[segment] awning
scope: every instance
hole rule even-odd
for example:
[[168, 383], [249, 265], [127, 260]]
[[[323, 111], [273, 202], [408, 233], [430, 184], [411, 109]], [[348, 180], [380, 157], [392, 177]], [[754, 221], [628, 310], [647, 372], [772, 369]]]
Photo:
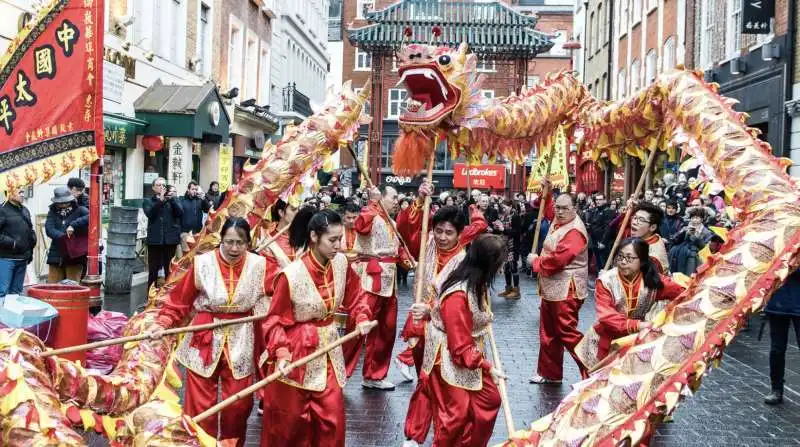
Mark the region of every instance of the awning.
[[104, 113], [103, 117], [105, 145], [109, 147], [132, 148], [136, 148], [136, 138], [138, 134], [142, 133], [144, 128], [149, 124], [145, 121], [122, 115], [110, 113]]
[[147, 121], [148, 125], [145, 130], [146, 134], [189, 138], [211, 142], [222, 142], [228, 140], [231, 121], [215, 83], [209, 82], [201, 86], [179, 85], [165, 85], [159, 79], [134, 102], [137, 119]]

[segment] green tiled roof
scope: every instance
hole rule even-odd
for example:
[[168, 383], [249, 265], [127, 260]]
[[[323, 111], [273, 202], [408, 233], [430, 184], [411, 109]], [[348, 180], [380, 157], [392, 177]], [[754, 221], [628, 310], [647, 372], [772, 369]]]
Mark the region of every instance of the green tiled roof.
[[518, 58], [528, 59], [549, 50], [553, 44], [548, 35], [535, 30], [536, 18], [517, 13], [503, 3], [476, 3], [464, 1], [402, 0], [381, 10], [373, 11], [365, 15], [368, 25], [358, 28], [351, 28], [347, 31], [350, 42], [363, 50], [375, 53], [387, 53], [397, 48], [402, 42], [404, 29], [409, 26], [413, 32], [408, 43], [429, 43], [433, 26], [437, 26], [443, 31], [436, 44], [454, 47], [465, 41], [477, 55], [491, 59]]

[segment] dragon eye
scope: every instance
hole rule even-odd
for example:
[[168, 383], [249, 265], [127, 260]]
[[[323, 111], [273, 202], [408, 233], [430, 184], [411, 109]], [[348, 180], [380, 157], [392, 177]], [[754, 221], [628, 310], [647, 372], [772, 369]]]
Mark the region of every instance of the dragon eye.
[[438, 60], [439, 64], [445, 66], [443, 65], [448, 65], [451, 61], [451, 59], [449, 55], [441, 55]]

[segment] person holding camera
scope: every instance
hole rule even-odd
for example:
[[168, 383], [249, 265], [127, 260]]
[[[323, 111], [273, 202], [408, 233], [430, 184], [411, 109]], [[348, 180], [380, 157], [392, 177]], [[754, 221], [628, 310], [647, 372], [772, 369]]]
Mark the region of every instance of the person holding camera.
[[700, 263], [698, 256], [698, 252], [711, 240], [713, 233], [703, 224], [707, 213], [701, 208], [694, 208], [689, 211], [689, 222], [687, 226], [681, 229], [671, 242], [671, 248], [669, 254], [670, 271], [674, 273], [682, 273], [690, 277], [696, 271]]
[[169, 275], [170, 263], [175, 254], [177, 246], [180, 242], [183, 209], [175, 196], [174, 189], [168, 188], [164, 177], [159, 177], [154, 181], [152, 187], [155, 195], [143, 201], [143, 209], [148, 219], [148, 233], [147, 237], [148, 255], [148, 288], [157, 281], [159, 270], [163, 267], [166, 279]]

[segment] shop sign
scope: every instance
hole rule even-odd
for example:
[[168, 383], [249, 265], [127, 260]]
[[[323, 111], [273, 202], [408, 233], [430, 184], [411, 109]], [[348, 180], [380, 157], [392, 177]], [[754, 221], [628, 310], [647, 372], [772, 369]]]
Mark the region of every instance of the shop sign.
[[744, 0], [742, 12], [742, 34], [771, 34], [770, 25], [775, 16], [775, 0]]
[[103, 94], [104, 98], [115, 103], [120, 104], [122, 103], [125, 79], [125, 71], [123, 67], [104, 60], [103, 65]]
[[122, 121], [113, 120], [108, 118], [104, 118], [104, 140], [106, 145], [127, 148], [132, 148], [136, 147], [136, 130], [135, 125]]
[[144, 177], [143, 183], [147, 184], [151, 184], [161, 175], [157, 172], [145, 172], [143, 177]]
[[613, 172], [613, 179], [611, 187], [612, 191], [618, 193], [624, 193], [625, 184], [624, 169], [619, 168]]
[[221, 144], [219, 150], [218, 179], [220, 191], [226, 191], [230, 186], [232, 182], [232, 172], [233, 148], [231, 145]]
[[504, 165], [482, 165], [469, 167], [469, 176], [467, 174], [467, 165], [464, 163], [455, 163], [454, 167], [453, 186], [456, 188], [467, 189], [467, 177], [469, 177], [470, 188], [481, 188], [506, 189], [506, 169]]
[[413, 179], [412, 177], [404, 176], [389, 175], [384, 178], [384, 182], [389, 185], [403, 186], [412, 183]]
[[191, 162], [191, 149], [189, 139], [178, 137], [170, 137], [168, 140], [169, 148], [168, 175], [167, 182], [176, 187], [179, 193], [185, 190], [191, 178], [192, 167]]
[[104, 60], [116, 65], [123, 67], [125, 79], [134, 79], [136, 76], [135, 70], [136, 64], [136, 59], [124, 53], [109, 47], [104, 47]]

